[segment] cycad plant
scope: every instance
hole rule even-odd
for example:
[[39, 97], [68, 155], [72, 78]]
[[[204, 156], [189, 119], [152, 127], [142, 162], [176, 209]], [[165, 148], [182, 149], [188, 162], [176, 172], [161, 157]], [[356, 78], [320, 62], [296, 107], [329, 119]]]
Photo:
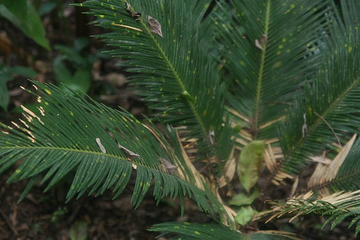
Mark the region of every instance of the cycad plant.
[[[151, 0], [100, 0], [83, 2], [79, 7], [89, 7], [89, 14], [97, 16], [96, 25], [109, 29], [108, 33], [98, 36], [110, 46], [109, 54], [124, 59], [123, 66], [131, 75], [129, 79], [131, 85], [156, 114], [140, 122], [124, 110], [111, 109], [90, 99], [63, 91], [52, 85], [33, 82], [35, 90], [26, 90], [37, 96], [39, 106], [36, 112], [24, 108], [24, 118], [11, 126], [1, 125], [0, 152], [1, 173], [17, 162], [22, 162], [8, 182], [12, 182], [29, 178], [29, 183], [20, 200], [27, 194], [38, 178], [46, 185], [45, 191], [58, 183], [67, 173], [74, 172], [72, 185], [66, 198], [81, 197], [84, 193], [98, 195], [110, 188], [117, 198], [127, 185], [132, 174], [137, 175], [131, 202], [137, 208], [152, 184], [154, 197], [158, 201], [165, 197], [178, 198], [183, 201], [185, 196], [193, 199], [202, 210], [214, 218], [219, 224], [165, 223], [156, 225], [149, 230], [180, 234], [181, 239], [257, 239], [296, 239], [295, 234], [278, 231], [262, 231], [247, 227], [256, 221], [273, 220], [282, 216], [295, 218], [304, 214], [326, 215], [334, 227], [347, 217], [354, 216], [351, 225], [356, 225], [356, 235], [360, 229], [359, 217], [360, 201], [359, 166], [360, 143], [358, 139], [360, 106], [359, 41], [360, 3], [355, 0], [287, 0], [283, 1], [267, 0], [252, 1], [248, 0]], [[276, 193], [279, 188], [288, 190], [284, 200], [276, 201]]]

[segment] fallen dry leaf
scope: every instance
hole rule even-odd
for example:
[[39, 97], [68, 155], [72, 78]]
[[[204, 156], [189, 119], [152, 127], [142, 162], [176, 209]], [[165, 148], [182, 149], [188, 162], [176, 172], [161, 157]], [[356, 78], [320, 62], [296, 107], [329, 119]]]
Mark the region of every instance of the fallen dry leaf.
[[266, 45], [268, 42], [268, 38], [266, 34], [264, 34], [260, 37], [260, 41], [262, 45]]
[[136, 153], [135, 153], [128, 149], [118, 143], [118, 147], [122, 150], [124, 151], [128, 158], [132, 159], [135, 158], [140, 157], [140, 155]]
[[267, 46], [268, 40], [268, 38], [266, 34], [262, 34], [264, 35], [260, 36], [260, 40], [256, 39], [255, 42], [255, 46], [261, 50], [265, 50], [263, 48], [266, 44]]
[[103, 153], [106, 153], [106, 149], [105, 148], [102, 144], [100, 138], [96, 138], [96, 141], [100, 149]]
[[163, 37], [161, 28], [161, 24], [154, 18], [148, 15], [147, 18], [147, 19], [149, 26], [150, 32], [154, 33], [160, 36], [161, 37]]
[[129, 3], [125, 3], [126, 7], [126, 10], [130, 13], [131, 17], [136, 18], [134, 19], [139, 20], [140, 16], [141, 18], [141, 13], [137, 12], [139, 13], [134, 12], [131, 8], [131, 5]]
[[160, 160], [163, 164], [169, 173], [169, 174], [174, 175], [178, 167], [179, 166], [176, 166], [171, 163], [167, 160], [163, 158], [160, 157]]

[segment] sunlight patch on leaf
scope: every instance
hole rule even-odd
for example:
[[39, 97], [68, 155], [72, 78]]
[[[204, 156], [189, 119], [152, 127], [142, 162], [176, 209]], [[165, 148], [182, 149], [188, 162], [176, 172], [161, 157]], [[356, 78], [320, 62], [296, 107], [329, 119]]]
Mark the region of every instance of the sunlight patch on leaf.
[[239, 112], [232, 108], [227, 107], [228, 112], [229, 112], [233, 115], [239, 118], [248, 123], [250, 123], [251, 122], [249, 118], [239, 113]]
[[106, 153], [106, 149], [105, 148], [102, 144], [100, 138], [96, 138], [96, 143], [97, 143], [99, 147], [102, 152], [102, 153]]
[[142, 32], [142, 30], [138, 28], [122, 24], [111, 23], [111, 25], [116, 26], [117, 26], [130, 29], [140, 32]]
[[[13, 121], [10, 122], [18, 129], [28, 134], [27, 138], [33, 143], [37, 142], [36, 141], [36, 138], [33, 133], [33, 132], [29, 130], [31, 128], [27, 127], [26, 126], [28, 125], [25, 125], [25, 128], [20, 126], [20, 125]], [[31, 121], [27, 121], [30, 123], [31, 123], [32, 119]], [[23, 114], [24, 116], [27, 114]], [[11, 127], [10, 129], [12, 129]]]
[[277, 124], [282, 121], [286, 119], [286, 116], [283, 116], [277, 119], [275, 119], [264, 124], [259, 127], [259, 129], [264, 129], [274, 124]]
[[[47, 114], [41, 117], [41, 122], [37, 120], [35, 111], [23, 113], [29, 121], [23, 120], [18, 123], [13, 122], [13, 127], [0, 123], [1, 130], [0, 135], [0, 173], [5, 171], [14, 164], [21, 160], [20, 164], [8, 180], [9, 183], [31, 178], [30, 184], [23, 193], [20, 200], [26, 195], [37, 178], [47, 185], [45, 191], [49, 190], [70, 173], [73, 175], [73, 180], [66, 197], [67, 200], [87, 194], [99, 195], [111, 188], [114, 193], [114, 198], [118, 197], [129, 184], [132, 176], [136, 177], [132, 198], [133, 205], [136, 209], [140, 204], [153, 183], [153, 194], [156, 201], [160, 201], [164, 197], [179, 198], [183, 200], [186, 195], [192, 198], [204, 212], [214, 215], [215, 212], [228, 217], [223, 207], [211, 192], [204, 179], [199, 178], [198, 184], [204, 191], [195, 186], [195, 181], [189, 181], [189, 175], [186, 166], [182, 166], [183, 180], [163, 170], [159, 161], [159, 157], [173, 157], [174, 153], [169, 150], [180, 143], [174, 137], [169, 143], [164, 136], [160, 136], [161, 132], [148, 122], [151, 127], [147, 127], [125, 110], [118, 111], [105, 106], [87, 97], [67, 93], [52, 84], [44, 84], [32, 81], [39, 87], [37, 92], [27, 91], [36, 96], [42, 96], [43, 100], [41, 104]], [[129, 155], [142, 157], [135, 158], [129, 163]], [[176, 154], [183, 163], [180, 150]], [[125, 146], [127, 150], [119, 148], [118, 144]], [[51, 91], [51, 95], [47, 94]]]
[[[43, 126], [45, 124], [41, 121], [40, 117], [39, 117], [33, 112], [24, 106], [22, 104], [21, 107], [23, 110], [25, 112], [32, 117], [37, 119]], [[23, 113], [24, 116], [27, 114]], [[32, 118], [28, 118], [26, 119], [30, 119]]]
[[315, 162], [320, 163], [326, 165], [330, 165], [333, 161], [332, 159], [326, 158], [325, 153], [326, 153], [325, 151], [322, 155], [322, 156], [311, 157], [310, 159]]

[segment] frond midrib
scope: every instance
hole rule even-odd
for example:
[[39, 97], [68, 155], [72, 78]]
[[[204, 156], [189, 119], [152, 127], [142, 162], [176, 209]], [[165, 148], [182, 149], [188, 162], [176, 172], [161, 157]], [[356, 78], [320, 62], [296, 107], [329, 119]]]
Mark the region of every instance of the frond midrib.
[[[189, 91], [187, 91], [186, 87], [181, 79], [180, 75], [178, 73], [166, 54], [163, 50], [158, 42], [148, 27], [145, 23], [145, 21], [140, 21], [145, 30], [146, 28], [146, 32], [150, 37], [156, 46], [165, 62], [169, 67], [170, 71], [171, 71], [180, 87], [181, 87], [182, 93], [186, 93], [189, 94]], [[207, 133], [206, 128], [197, 111], [194, 102], [186, 100], [189, 105], [192, 112], [196, 119], [199, 124], [203, 134], [203, 136], [207, 136]], [[192, 97], [191, 95], [192, 99], [195, 99]]]
[[0, 149], [6, 149], [29, 150], [45, 150], [60, 151], [79, 152], [77, 153], [87, 154], [98, 155], [112, 157], [113, 159], [113, 157], [117, 158], [121, 160], [128, 161], [127, 158], [124, 158], [117, 155], [105, 153], [99, 153], [101, 152], [83, 150], [70, 148], [58, 147], [41, 147], [35, 146], [37, 147], [27, 146], [19, 147], [21, 146], [12, 147], [2, 146], [1, 145]]
[[[345, 173], [340, 176], [338, 176], [328, 182], [323, 184], [319, 186], [315, 186], [312, 188], [316, 189], [321, 188], [325, 188], [334, 184], [337, 184], [339, 182], [343, 182], [345, 181], [350, 183], [356, 179], [357, 179], [356, 177], [360, 176], [360, 170], [355, 171], [350, 173]], [[349, 190], [347, 189], [339, 189], [342, 190]]]
[[[324, 112], [324, 113], [320, 115], [321, 114], [317, 113], [324, 119], [326, 119], [326, 116], [334, 109], [335, 109], [339, 102], [341, 102], [356, 85], [359, 84], [360, 78], [357, 78], [342, 94], [338, 97], [337, 97], [335, 101], [332, 102], [329, 106]], [[315, 132], [317, 128], [323, 121], [320, 117], [317, 117], [317, 118], [307, 131], [307, 135], [311, 135]], [[294, 152], [304, 143], [307, 138], [305, 137], [303, 137], [298, 140], [298, 141], [294, 143], [295, 148], [292, 148], [287, 155], [290, 156], [291, 156], [293, 152]]]
[[[255, 111], [254, 122], [255, 126], [254, 127], [256, 131], [258, 130], [259, 126], [259, 119], [260, 111], [261, 99], [262, 85], [264, 69], [265, 65], [265, 61], [267, 46], [267, 44], [264, 44], [262, 52], [260, 66], [256, 93], [255, 104]], [[270, 0], [268, 0], [266, 8], [265, 25], [264, 33], [267, 37], [268, 35], [269, 29], [270, 15], [270, 11], [271, 5]]]
[[[41, 147], [29, 147], [25, 146], [23, 147], [16, 147], [16, 150], [22, 151], [25, 150], [39, 150], [37, 151], [45, 150], [63, 152], [69, 152], [73, 153], [97, 155], [102, 157], [103, 158], [105, 157], [109, 159], [116, 159], [122, 161], [126, 163], [133, 164], [137, 166], [148, 170], [149, 171], [157, 171], [161, 174], [170, 174], [155, 168], [153, 168], [146, 164], [143, 164], [142, 162], [130, 160], [127, 158], [122, 157], [117, 155], [106, 153], [102, 153], [94, 151], [87, 151], [76, 149], [67, 148]], [[0, 147], [0, 149], [14, 149], [14, 147]], [[188, 184], [192, 185], [191, 183]], [[159, 165], [160, 167], [160, 162]]]

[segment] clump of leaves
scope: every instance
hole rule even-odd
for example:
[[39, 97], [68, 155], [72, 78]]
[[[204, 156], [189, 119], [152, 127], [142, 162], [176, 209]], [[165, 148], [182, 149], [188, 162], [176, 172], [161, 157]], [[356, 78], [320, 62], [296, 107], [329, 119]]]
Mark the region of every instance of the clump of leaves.
[[[181, 237], [196, 239], [222, 239], [225, 235], [232, 239], [297, 239], [294, 234], [280, 231], [258, 231], [254, 222], [290, 215], [297, 217], [304, 214], [327, 215], [334, 227], [346, 217], [355, 216], [351, 225], [356, 224], [358, 229], [359, 186], [357, 182], [359, 165], [356, 160], [360, 150], [357, 137], [360, 108], [359, 61], [359, 2], [352, 0], [343, 0], [340, 5], [330, 0], [248, 1], [216, 1], [215, 5], [209, 0], [134, 1], [100, 0], [78, 4], [90, 9], [89, 13], [98, 17], [96, 24], [112, 31], [99, 36], [113, 48], [108, 53], [125, 60], [123, 66], [132, 74], [129, 81], [156, 114], [151, 118], [141, 122], [125, 111], [111, 109], [88, 98], [84, 99], [76, 94], [67, 93], [49, 84], [33, 83], [38, 91], [27, 90], [37, 96], [41, 106], [36, 113], [25, 108], [23, 125], [3, 126], [0, 141], [0, 173], [21, 159], [25, 159], [8, 182], [30, 178], [29, 187], [25, 189], [22, 199], [39, 177], [50, 188], [71, 171], [76, 171], [67, 198], [80, 197], [85, 193], [98, 195], [109, 189], [114, 190], [114, 197], [118, 197], [127, 185], [132, 173], [137, 172], [132, 202], [137, 208], [150, 187], [154, 185], [153, 195], [158, 202], [165, 197], [179, 198], [190, 197], [198, 204], [199, 208], [217, 220], [219, 224], [204, 225], [191, 223], [166, 223], [157, 225], [149, 230], [177, 233]], [[286, 188], [288, 193], [283, 202], [273, 200], [278, 188]], [[312, 178], [300, 179], [302, 171], [312, 171]], [[273, 208], [257, 203], [272, 199]], [[163, 129], [155, 128], [154, 121], [162, 122]], [[227, 204], [228, 196], [232, 196], [228, 203], [236, 207], [230, 208]]]
[[0, 108], [7, 112], [10, 99], [7, 84], [8, 82], [13, 80], [16, 76], [20, 76], [32, 78], [36, 76], [37, 74], [35, 71], [30, 68], [19, 66], [7, 66], [3, 64], [0, 64]]
[[20, 0], [16, 2], [9, 0], [3, 0], [0, 5], [0, 15], [9, 21], [15, 26], [20, 29], [23, 33], [33, 40], [38, 44], [44, 48], [50, 51], [50, 48], [48, 40], [45, 36], [45, 31], [43, 26], [41, 20], [39, 13], [37, 10], [29, 0]]
[[92, 69], [93, 63], [99, 58], [95, 54], [87, 53], [86, 48], [89, 44], [89, 40], [86, 38], [79, 38], [74, 41], [74, 46], [72, 47], [61, 45], [56, 45], [55, 49], [61, 53], [54, 59], [53, 66], [56, 81], [60, 88], [64, 89], [65, 91], [69, 89], [75, 92], [82, 93], [86, 93], [90, 88], [92, 81]]

